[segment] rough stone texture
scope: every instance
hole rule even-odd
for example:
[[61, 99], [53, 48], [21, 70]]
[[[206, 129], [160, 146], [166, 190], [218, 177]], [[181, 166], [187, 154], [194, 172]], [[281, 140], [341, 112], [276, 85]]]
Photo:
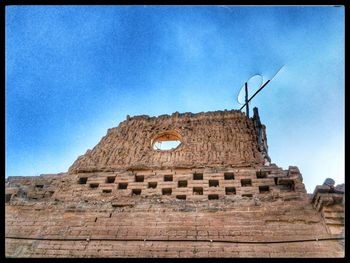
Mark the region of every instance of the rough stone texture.
[[316, 186], [316, 187], [312, 196], [312, 203], [314, 208], [321, 213], [322, 216], [327, 227], [328, 232], [332, 234], [344, 234], [344, 206], [345, 202], [344, 195], [344, 184], [335, 186], [335, 188], [331, 185], [324, 184], [321, 186]]
[[[5, 236], [5, 252], [7, 257], [344, 257], [344, 242], [338, 238], [344, 237], [344, 187], [318, 186], [312, 196], [307, 195], [299, 169], [292, 165], [285, 171], [274, 164], [264, 166], [264, 157], [259, 149], [255, 118], [249, 119], [236, 110], [195, 114], [176, 114], [154, 118], [143, 116], [130, 118], [115, 128], [109, 130], [107, 134], [95, 148], [79, 158], [66, 173], [33, 177], [10, 177], [6, 180], [5, 211], [6, 215]], [[157, 151], [152, 149], [150, 140], [163, 131], [176, 131], [182, 136], [182, 145], [172, 151]]]
[[[111, 170], [120, 168], [141, 167], [145, 168], [190, 167], [232, 165], [242, 165], [263, 164], [263, 158], [258, 149], [258, 142], [253, 120], [248, 118], [240, 111], [233, 110], [194, 114], [190, 113], [175, 113], [171, 115], [163, 115], [159, 117], [137, 116], [128, 119], [115, 128], [109, 129], [107, 134], [96, 146], [93, 150], [89, 150], [75, 162], [68, 172], [102, 170]], [[152, 150], [151, 143], [152, 138], [163, 131], [175, 131], [183, 137], [183, 144], [175, 151], [164, 152]]]

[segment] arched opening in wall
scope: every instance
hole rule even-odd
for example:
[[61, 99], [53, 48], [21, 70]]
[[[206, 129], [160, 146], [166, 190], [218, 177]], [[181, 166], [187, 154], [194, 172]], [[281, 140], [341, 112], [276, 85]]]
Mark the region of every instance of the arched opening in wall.
[[151, 144], [153, 150], [168, 151], [177, 149], [182, 143], [182, 136], [178, 133], [174, 131], [166, 131], [168, 132], [163, 132], [157, 135], [152, 139]]

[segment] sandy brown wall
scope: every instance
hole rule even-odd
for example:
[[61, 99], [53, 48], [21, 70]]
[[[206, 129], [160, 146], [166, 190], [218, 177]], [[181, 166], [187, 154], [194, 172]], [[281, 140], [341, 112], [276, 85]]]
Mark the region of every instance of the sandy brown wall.
[[[70, 172], [82, 170], [140, 167], [156, 168], [163, 167], [192, 167], [222, 165], [240, 165], [263, 164], [263, 158], [258, 150], [256, 130], [252, 119], [248, 119], [241, 111], [231, 110], [233, 111], [219, 111], [194, 114], [190, 113], [166, 115], [158, 117], [139, 116], [131, 118], [121, 123], [115, 128], [109, 129], [107, 134], [96, 147], [79, 158], [70, 168]], [[182, 145], [174, 151], [164, 152], [153, 150], [151, 146], [152, 139], [158, 134], [167, 131], [174, 131], [182, 136]]]

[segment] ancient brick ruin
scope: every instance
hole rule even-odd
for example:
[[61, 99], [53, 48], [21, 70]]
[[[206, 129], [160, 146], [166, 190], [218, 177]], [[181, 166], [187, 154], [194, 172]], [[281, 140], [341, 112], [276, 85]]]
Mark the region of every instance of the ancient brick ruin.
[[[91, 150], [76, 160], [67, 173], [44, 175], [33, 177], [9, 177], [6, 181], [6, 197], [5, 253], [7, 257], [344, 257], [344, 186], [334, 186], [334, 181], [328, 180], [323, 186], [317, 186], [313, 194], [307, 194], [298, 168], [291, 165], [286, 171], [272, 163], [267, 153], [265, 126], [260, 123], [257, 108], [253, 117], [248, 118], [238, 110], [209, 112], [194, 114], [190, 113], [166, 115], [156, 117], [142, 116], [129, 117], [115, 128], [109, 129], [107, 135]], [[162, 151], [153, 148], [154, 141], [178, 139], [182, 143], [174, 149]]]

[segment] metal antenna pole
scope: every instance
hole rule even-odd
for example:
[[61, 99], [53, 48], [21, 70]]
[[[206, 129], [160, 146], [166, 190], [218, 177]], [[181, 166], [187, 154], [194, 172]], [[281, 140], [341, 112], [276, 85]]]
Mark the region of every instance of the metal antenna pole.
[[245, 83], [245, 98], [246, 110], [246, 114], [249, 119], [249, 113], [248, 98], [248, 86], [246, 81]]
[[269, 79], [264, 85], [260, 87], [248, 101], [246, 101], [245, 105], [243, 105], [240, 109], [240, 110], [248, 103], [252, 100], [255, 96], [256, 95], [271, 81]]
[[248, 104], [262, 89], [275, 77], [284, 66], [283, 64], [283, 66], [279, 68], [279, 69], [271, 79], [267, 81], [253, 94], [251, 98], [248, 99], [248, 89], [247, 82], [245, 82], [245, 91], [246, 95], [245, 100], [245, 104], [239, 109], [241, 110], [246, 106], [247, 117], [249, 118], [249, 109]]

